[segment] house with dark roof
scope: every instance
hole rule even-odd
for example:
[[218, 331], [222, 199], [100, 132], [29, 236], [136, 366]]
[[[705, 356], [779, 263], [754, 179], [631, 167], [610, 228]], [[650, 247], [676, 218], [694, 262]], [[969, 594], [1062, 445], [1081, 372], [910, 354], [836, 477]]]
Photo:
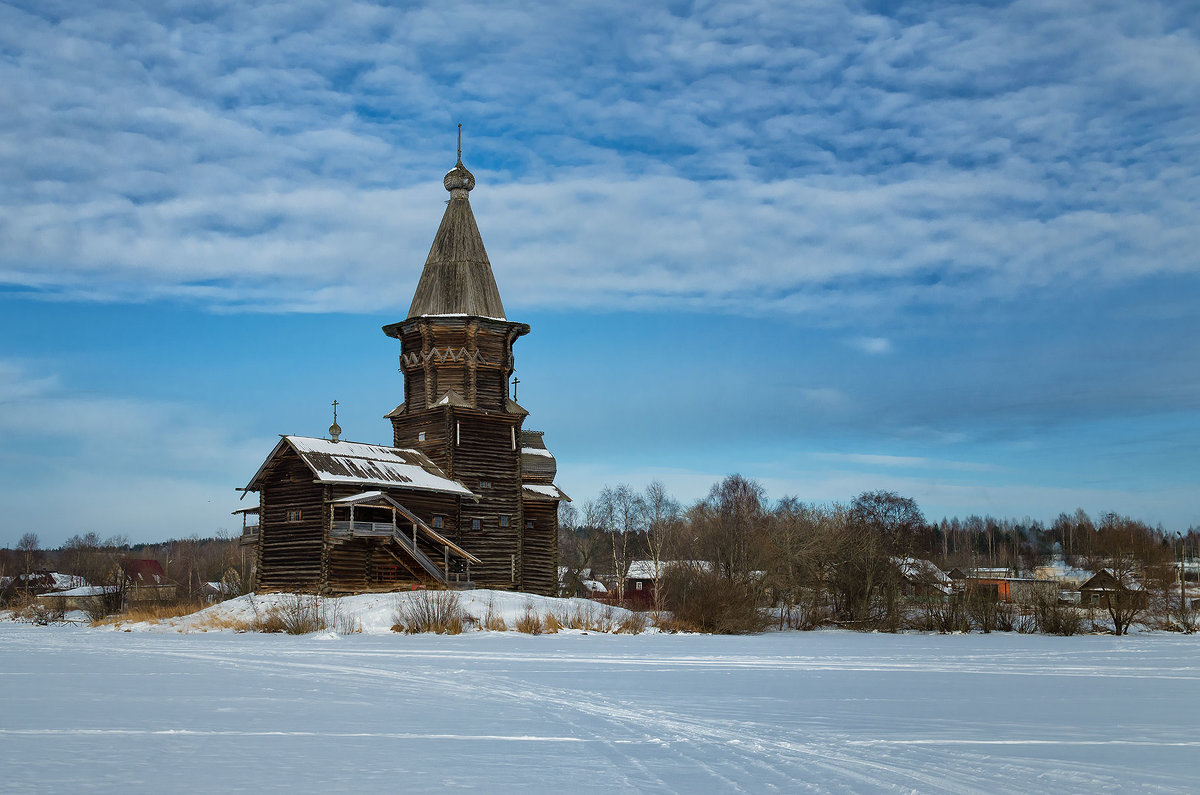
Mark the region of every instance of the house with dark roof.
[[246, 519], [243, 541], [256, 552], [255, 587], [260, 590], [309, 590], [342, 593], [432, 585], [504, 588], [553, 595], [557, 586], [557, 514], [560, 501], [570, 499], [554, 484], [558, 465], [539, 431], [524, 428], [528, 413], [510, 393], [515, 341], [531, 331], [529, 325], [508, 320], [469, 200], [476, 181], [463, 164], [460, 158], [443, 180], [450, 197], [417, 285], [407, 318], [382, 329], [399, 342], [404, 401], [384, 416], [392, 425], [392, 446], [343, 441], [335, 414], [328, 438], [284, 435], [242, 491], [258, 493], [259, 505], [235, 513], [258, 516], [257, 525]]
[[1107, 607], [1111, 606], [1123, 609], [1145, 609], [1149, 601], [1148, 594], [1140, 582], [1129, 576], [1123, 578], [1119, 577], [1110, 569], [1105, 568], [1097, 572], [1079, 587], [1081, 598], [1080, 605], [1087, 607]]

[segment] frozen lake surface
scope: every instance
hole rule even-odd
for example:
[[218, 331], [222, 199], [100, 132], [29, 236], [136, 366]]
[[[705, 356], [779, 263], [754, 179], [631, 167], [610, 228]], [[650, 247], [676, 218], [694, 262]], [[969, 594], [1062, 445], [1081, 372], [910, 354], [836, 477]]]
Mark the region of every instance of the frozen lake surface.
[[41, 628], [0, 622], [0, 788], [7, 792], [317, 791], [876, 792], [1198, 791], [1200, 772], [1200, 638], [1162, 635], [1060, 638], [1006, 634], [956, 636], [874, 635], [835, 631], [739, 637], [643, 635], [471, 633], [459, 636], [287, 636], [227, 633], [153, 634], [56, 627]]

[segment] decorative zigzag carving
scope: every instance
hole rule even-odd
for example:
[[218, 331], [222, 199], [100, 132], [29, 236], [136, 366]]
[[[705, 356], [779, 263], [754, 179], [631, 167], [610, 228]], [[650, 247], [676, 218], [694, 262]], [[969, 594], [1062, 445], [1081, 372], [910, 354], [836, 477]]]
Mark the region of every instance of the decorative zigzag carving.
[[449, 361], [454, 363], [471, 361], [477, 364], [493, 364], [487, 358], [478, 351], [471, 351], [463, 347], [458, 349], [448, 348], [441, 349], [434, 348], [418, 353], [407, 353], [400, 356], [401, 363], [407, 367], [413, 367], [426, 363], [433, 362], [439, 364]]

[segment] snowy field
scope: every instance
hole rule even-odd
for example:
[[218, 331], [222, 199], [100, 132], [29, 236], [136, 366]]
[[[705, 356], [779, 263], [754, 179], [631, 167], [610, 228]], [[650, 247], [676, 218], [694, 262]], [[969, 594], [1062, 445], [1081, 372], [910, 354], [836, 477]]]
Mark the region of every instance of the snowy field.
[[0, 790], [7, 792], [339, 791], [638, 792], [1197, 792], [1200, 788], [1200, 638], [1164, 635], [1061, 638], [1007, 634], [954, 636], [861, 634], [837, 631], [733, 637], [564, 633], [534, 637], [512, 633], [476, 632], [452, 636], [136, 632], [0, 623]]

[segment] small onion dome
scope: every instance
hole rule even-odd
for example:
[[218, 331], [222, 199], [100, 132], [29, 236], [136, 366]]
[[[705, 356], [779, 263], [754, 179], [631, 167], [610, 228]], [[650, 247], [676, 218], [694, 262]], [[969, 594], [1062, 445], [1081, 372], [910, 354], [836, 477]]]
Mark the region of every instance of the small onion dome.
[[466, 169], [460, 159], [454, 168], [445, 175], [444, 180], [444, 185], [447, 190], [452, 192], [457, 189], [461, 189], [469, 192], [475, 185], [475, 179], [472, 173]]
[[330, 439], [334, 442], [338, 442], [342, 430], [335, 420], [333, 424], [329, 428]]

